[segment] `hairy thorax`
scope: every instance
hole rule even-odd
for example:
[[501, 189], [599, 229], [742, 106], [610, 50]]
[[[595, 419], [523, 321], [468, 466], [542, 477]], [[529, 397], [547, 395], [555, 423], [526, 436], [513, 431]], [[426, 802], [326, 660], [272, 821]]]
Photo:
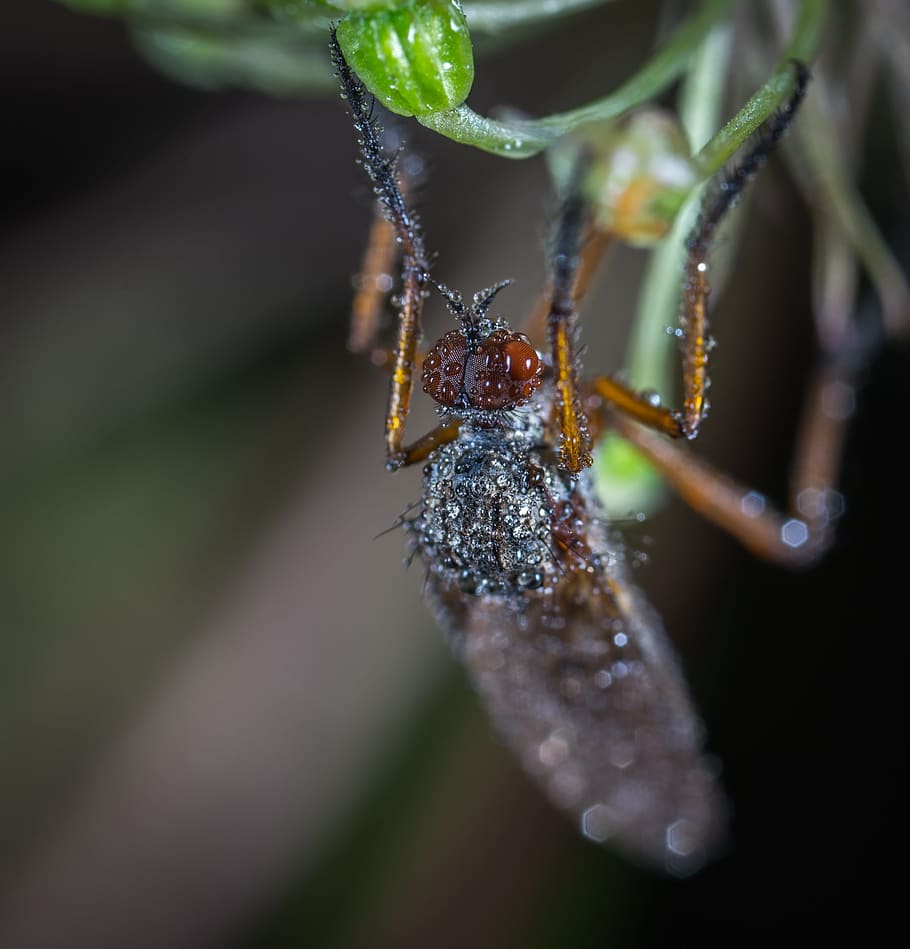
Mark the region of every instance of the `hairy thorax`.
[[595, 569], [602, 557], [592, 553], [586, 534], [590, 524], [589, 493], [559, 469], [542, 436], [543, 425], [539, 411], [527, 410], [513, 412], [508, 427], [464, 424], [456, 440], [436, 450], [424, 468], [424, 488], [420, 514], [409, 524], [414, 542], [431, 575], [433, 586], [458, 589], [465, 594], [519, 597], [531, 591], [549, 594], [568, 572]]

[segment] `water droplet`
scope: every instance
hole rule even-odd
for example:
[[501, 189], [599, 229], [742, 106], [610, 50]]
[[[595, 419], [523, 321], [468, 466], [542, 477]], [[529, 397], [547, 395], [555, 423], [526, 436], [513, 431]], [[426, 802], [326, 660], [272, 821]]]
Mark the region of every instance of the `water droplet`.
[[781, 529], [781, 538], [784, 544], [794, 549], [802, 546], [807, 542], [809, 534], [807, 525], [803, 521], [796, 519], [790, 519], [784, 523]]
[[642, 398], [650, 405], [653, 407], [659, 407], [661, 404], [661, 396], [656, 390], [651, 389], [645, 390], [641, 393]]
[[682, 857], [689, 857], [697, 847], [697, 834], [696, 829], [692, 822], [681, 818], [666, 828], [666, 847], [673, 853]]
[[596, 803], [583, 812], [581, 820], [582, 833], [590, 840], [599, 843], [606, 841], [613, 832], [609, 809], [602, 803]]
[[742, 496], [740, 503], [742, 512], [747, 516], [753, 518], [759, 517], [764, 511], [766, 506], [766, 501], [763, 495], [756, 491], [750, 491]]

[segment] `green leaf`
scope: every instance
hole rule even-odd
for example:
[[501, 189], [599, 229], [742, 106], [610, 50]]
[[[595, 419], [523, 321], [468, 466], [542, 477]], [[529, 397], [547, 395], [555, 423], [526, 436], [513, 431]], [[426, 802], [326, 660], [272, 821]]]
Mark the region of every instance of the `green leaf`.
[[346, 59], [371, 93], [391, 111], [404, 116], [411, 116], [447, 110], [462, 104], [470, 90], [474, 75], [473, 51], [465, 17], [459, 4], [453, 0], [413, 0], [404, 7], [367, 13], [352, 13], [338, 25], [337, 37]]

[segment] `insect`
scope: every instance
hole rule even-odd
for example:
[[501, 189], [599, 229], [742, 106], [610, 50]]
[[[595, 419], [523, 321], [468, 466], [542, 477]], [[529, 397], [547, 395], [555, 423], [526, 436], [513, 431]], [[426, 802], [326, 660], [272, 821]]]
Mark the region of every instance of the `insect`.
[[[805, 67], [796, 64], [793, 97], [759, 134], [747, 155], [712, 190], [688, 244], [681, 319], [685, 400], [679, 412], [665, 408], [608, 376], [582, 382], [576, 345], [578, 300], [599, 241], [588, 236], [588, 209], [579, 185], [587, 159], [583, 153], [562, 199], [552, 243], [546, 310], [547, 347], [542, 351], [492, 311], [508, 281], [478, 291], [469, 301], [433, 278], [420, 227], [402, 191], [394, 157], [384, 155], [371, 101], [332, 37], [333, 60], [359, 136], [363, 166], [373, 183], [379, 206], [356, 307], [351, 346], [392, 369], [386, 431], [389, 469], [423, 463], [421, 502], [399, 519], [412, 553], [425, 565], [427, 596], [503, 737], [554, 803], [575, 817], [587, 838], [615, 846], [633, 858], [683, 876], [695, 871], [724, 844], [727, 804], [711, 760], [703, 751], [703, 729], [659, 617], [629, 579], [630, 559], [621, 538], [602, 512], [588, 469], [596, 439], [608, 429], [617, 430], [645, 453], [686, 500], [758, 553], [788, 563], [810, 562], [830, 538], [830, 459], [816, 448], [805, 455], [793, 498], [815, 491], [813, 510], [780, 516], [757, 494], [726, 480], [677, 444], [694, 437], [707, 411], [707, 256], [715, 229], [794, 117], [809, 77]], [[403, 434], [417, 369], [422, 306], [433, 290], [441, 296], [457, 322], [422, 358], [421, 385], [437, 404], [441, 424], [406, 447]], [[384, 274], [397, 252], [402, 258], [397, 339], [392, 351], [375, 345], [376, 297], [389, 289]]]

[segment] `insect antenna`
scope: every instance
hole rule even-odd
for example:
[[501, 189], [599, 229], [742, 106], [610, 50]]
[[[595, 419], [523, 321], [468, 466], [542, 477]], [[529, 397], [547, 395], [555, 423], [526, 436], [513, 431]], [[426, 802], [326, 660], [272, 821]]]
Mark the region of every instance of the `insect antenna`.
[[476, 335], [476, 329], [480, 321], [484, 319], [489, 308], [496, 296], [504, 289], [513, 283], [510, 279], [503, 280], [491, 287], [481, 290], [474, 294], [471, 306], [465, 306], [463, 294], [459, 291], [455, 291], [427, 274], [426, 279], [429, 284], [433, 286], [446, 302], [447, 307], [452, 314], [461, 320], [465, 335]]
[[457, 317], [462, 318], [466, 315], [467, 309], [464, 304], [463, 299], [463, 294], [459, 291], [454, 291], [444, 284], [436, 280], [427, 274], [426, 279], [437, 291], [443, 297], [450, 312]]
[[512, 279], [506, 279], [499, 282], [493, 286], [477, 292], [474, 296], [472, 310], [477, 319], [481, 319], [485, 317], [486, 313], [496, 296], [504, 289], [512, 284]]

